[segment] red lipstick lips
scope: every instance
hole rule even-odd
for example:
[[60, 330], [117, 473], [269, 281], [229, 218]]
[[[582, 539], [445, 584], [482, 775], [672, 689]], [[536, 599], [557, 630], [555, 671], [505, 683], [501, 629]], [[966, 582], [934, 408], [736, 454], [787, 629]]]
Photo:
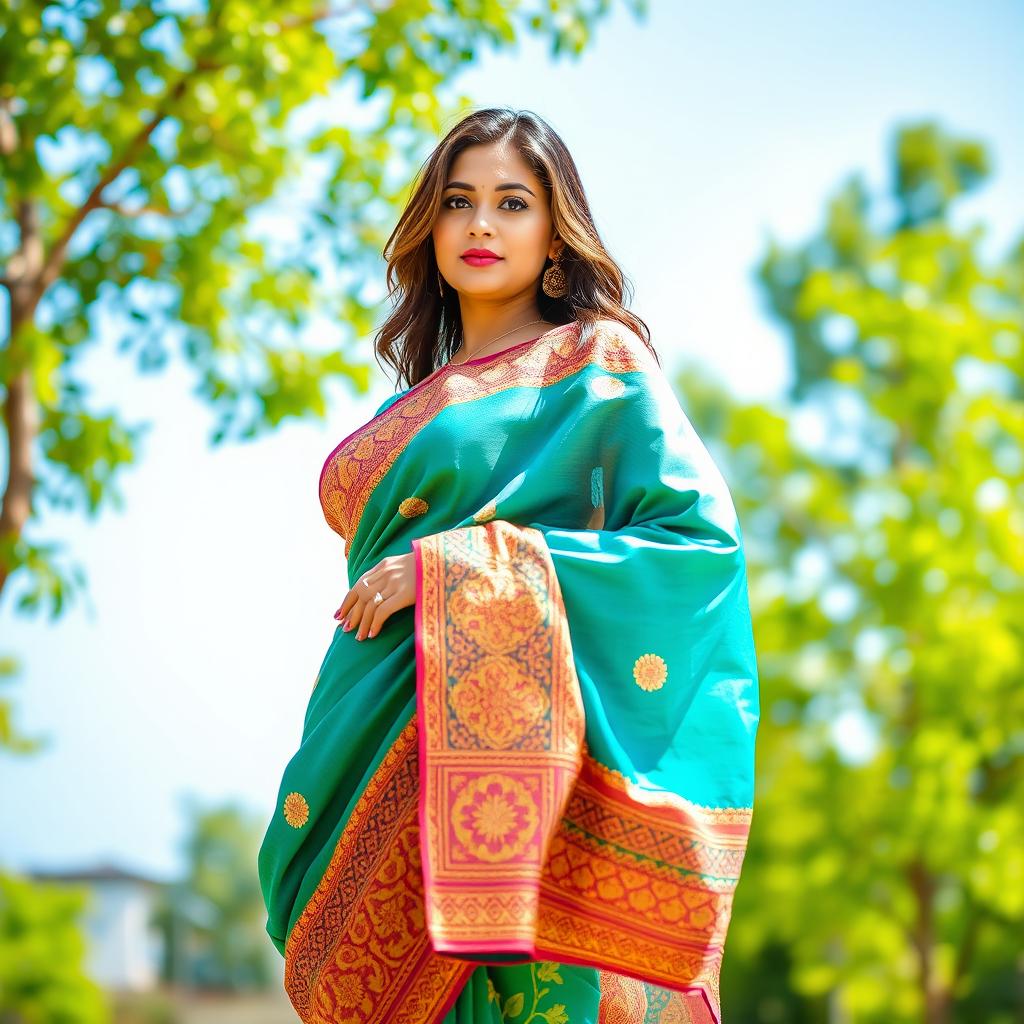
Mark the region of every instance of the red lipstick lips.
[[461, 256], [464, 262], [472, 266], [488, 266], [499, 261], [501, 258], [488, 249], [469, 248]]

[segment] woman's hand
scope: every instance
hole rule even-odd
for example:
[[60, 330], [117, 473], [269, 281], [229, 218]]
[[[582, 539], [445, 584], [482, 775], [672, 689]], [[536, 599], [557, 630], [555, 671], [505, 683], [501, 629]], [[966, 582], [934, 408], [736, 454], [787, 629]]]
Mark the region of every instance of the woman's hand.
[[[361, 640], [367, 636], [374, 637], [383, 623], [394, 611], [415, 604], [415, 552], [400, 555], [387, 556], [360, 577], [345, 597], [334, 617], [341, 621], [345, 632], [358, 627], [357, 639]], [[374, 596], [379, 591], [384, 601], [374, 604]]]

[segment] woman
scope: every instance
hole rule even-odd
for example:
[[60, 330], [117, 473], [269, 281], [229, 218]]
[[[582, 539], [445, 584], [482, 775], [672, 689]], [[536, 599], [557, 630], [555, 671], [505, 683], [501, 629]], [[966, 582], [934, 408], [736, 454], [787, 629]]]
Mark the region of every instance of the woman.
[[598, 237], [574, 163], [558, 135], [532, 114], [487, 108], [461, 120], [428, 159], [385, 253], [401, 297], [378, 337], [378, 348], [408, 386], [333, 450], [320, 473], [319, 495], [327, 521], [345, 540], [350, 586], [308, 704], [300, 747], [288, 764], [258, 862], [270, 937], [285, 959], [285, 988], [302, 1021], [362, 1024], [573, 1024], [719, 1021], [718, 970], [752, 812], [754, 739], [760, 709], [742, 540], [729, 490], [681, 408], [648, 342], [646, 326], [622, 307], [623, 277]]

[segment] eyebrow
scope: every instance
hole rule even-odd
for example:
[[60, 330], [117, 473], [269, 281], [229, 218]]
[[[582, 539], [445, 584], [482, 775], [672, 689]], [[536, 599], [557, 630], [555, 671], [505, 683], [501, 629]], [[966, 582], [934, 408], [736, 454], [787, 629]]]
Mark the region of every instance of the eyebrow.
[[[534, 192], [526, 186], [520, 183], [511, 182], [497, 185], [495, 191], [509, 190], [514, 189], [521, 189], [528, 192], [531, 196], [535, 196]], [[451, 181], [444, 186], [444, 190], [456, 188], [472, 191], [476, 191], [475, 187], [469, 183], [458, 181]]]

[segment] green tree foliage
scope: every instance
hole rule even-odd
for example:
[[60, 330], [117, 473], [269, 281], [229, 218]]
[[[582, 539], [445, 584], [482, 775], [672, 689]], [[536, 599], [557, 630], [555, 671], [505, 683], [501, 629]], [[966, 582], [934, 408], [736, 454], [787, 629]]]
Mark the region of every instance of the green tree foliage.
[[110, 1019], [111, 1009], [101, 988], [85, 975], [83, 965], [86, 947], [79, 925], [81, 915], [87, 904], [88, 890], [33, 882], [0, 871], [0, 1021], [11, 1024], [106, 1024]]
[[[693, 387], [688, 401], [707, 434], [721, 439], [747, 542], [763, 701], [752, 834], [725, 961], [726, 1006], [741, 1021], [837, 1021], [862, 1024], [1016, 1023], [1024, 1006], [1024, 756], [1024, 234], [1000, 257], [982, 256], [983, 226], [958, 227], [957, 206], [986, 180], [989, 159], [982, 146], [927, 123], [902, 127], [894, 136], [891, 190], [875, 196], [858, 176], [847, 181], [829, 203], [821, 233], [790, 250], [772, 242], [757, 271], [771, 309], [791, 343], [795, 373], [785, 398], [771, 406], [737, 407], [712, 384]], [[760, 986], [761, 956], [785, 971], [798, 996]]]
[[[365, 352], [348, 352], [335, 338], [305, 339], [313, 318], [340, 325], [356, 340], [371, 334], [380, 304], [366, 288], [381, 276], [380, 253], [404, 202], [412, 170], [470, 99], [461, 95], [448, 107], [439, 98], [446, 83], [478, 58], [482, 47], [513, 51], [521, 34], [531, 33], [549, 41], [553, 56], [579, 56], [611, 0], [405, 0], [401, 3], [241, 0], [184, 3], [95, 0], [85, 3], [8, 0], [0, 30], [0, 280], [9, 300], [0, 358], [8, 468], [0, 515], [0, 589], [16, 571], [23, 586], [16, 605], [22, 612], [48, 607], [53, 618], [84, 581], [79, 570], [63, 563], [59, 547], [29, 539], [25, 527], [43, 505], [95, 515], [106, 502], [122, 504], [116, 483], [122, 469], [136, 460], [147, 424], [125, 424], [105, 396], [91, 399], [81, 363], [88, 349], [102, 343], [135, 360], [139, 373], [157, 372], [174, 358], [194, 375], [196, 395], [215, 416], [211, 442], [257, 437], [290, 417], [324, 416], [329, 384], [342, 378], [365, 392], [371, 375]], [[623, 0], [638, 15], [645, 13], [645, 0]], [[100, 309], [110, 330], [95, 329]]]
[[[0, 701], [0, 753], [23, 755], [40, 752], [48, 743], [48, 739], [39, 737], [28, 737], [18, 731], [14, 722], [15, 712], [11, 701], [3, 697]], [[17, 669], [17, 663], [13, 658], [0, 655], [0, 688], [14, 681]]]

